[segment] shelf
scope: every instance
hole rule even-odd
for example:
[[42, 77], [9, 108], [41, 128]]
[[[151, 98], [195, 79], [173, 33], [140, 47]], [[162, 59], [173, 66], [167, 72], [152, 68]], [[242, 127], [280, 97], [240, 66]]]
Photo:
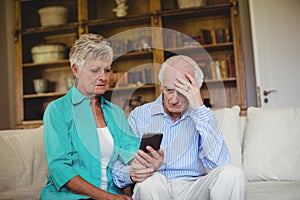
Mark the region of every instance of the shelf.
[[50, 33], [61, 32], [65, 32], [67, 30], [72, 30], [77, 31], [79, 24], [78, 22], [72, 22], [74, 23], [70, 23], [62, 25], [57, 26], [39, 27], [23, 29], [21, 30], [21, 34], [26, 35], [33, 34]]
[[25, 128], [23, 127], [28, 128], [36, 128], [41, 126], [42, 124], [43, 126], [43, 121], [41, 120], [25, 120], [27, 121], [22, 121], [22, 123], [17, 125], [16, 128]]
[[235, 82], [236, 80], [236, 78], [234, 77], [230, 78], [229, 78], [218, 80], [208, 79], [204, 80], [205, 85], [206, 84], [217, 83], [225, 82], [223, 83], [230, 82]]
[[40, 98], [51, 97], [55, 97], [62, 96], [66, 94], [66, 92], [51, 92], [47, 93], [33, 94], [27, 94], [23, 95], [23, 98], [26, 99]]
[[213, 50], [232, 50], [233, 48], [233, 43], [231, 42], [227, 42], [225, 43], [209, 44], [205, 44], [203, 45], [199, 44], [199, 46], [182, 47], [174, 48], [169, 48], [164, 50], [167, 51], [175, 53], [192, 52], [190, 53], [197, 51], [201, 52], [206, 53], [204, 50], [210, 51]]
[[[47, 92], [49, 93], [32, 94], [27, 94], [23, 95], [23, 98], [26, 99], [40, 98], [51, 97], [62, 96], [66, 94], [66, 92]], [[141, 86], [137, 86], [129, 87], [131, 86], [125, 87], [109, 88], [108, 87], [107, 92], [126, 90], [131, 90], [144, 89], [155, 88], [155, 85], [153, 84], [148, 84], [146, 85]]]
[[151, 89], [155, 88], [155, 84], [146, 84], [148, 85], [138, 86], [131, 86], [131, 87], [129, 86], [125, 87], [109, 88], [108, 87], [107, 92], [118, 91], [130, 90], [145, 89]]
[[193, 17], [197, 16], [202, 17], [211, 16], [228, 15], [229, 17], [230, 13], [230, 9], [232, 5], [232, 3], [223, 3], [225, 4], [211, 5], [203, 6], [199, 7], [182, 9], [170, 10], [163, 11], [156, 13], [159, 15], [163, 17], [164, 18], [168, 18], [181, 19], [193, 16]]
[[88, 26], [122, 26], [126, 25], [126, 26], [130, 25], [145, 24], [149, 24], [150, 26], [151, 19], [151, 15], [149, 14], [147, 15], [130, 15], [125, 17], [115, 18], [97, 19], [93, 20], [89, 20], [87, 23]]
[[151, 57], [153, 55], [153, 51], [151, 50], [146, 50], [144, 51], [136, 51], [130, 52], [123, 54], [115, 54], [114, 57], [114, 61], [117, 60], [123, 60], [123, 59], [125, 60], [135, 58], [144, 58]]
[[69, 63], [70, 63], [68, 59], [63, 59], [65, 60], [60, 60], [53, 62], [36, 63], [27, 63], [23, 64], [23, 67], [41, 67], [50, 66], [65, 65], [69, 65]]

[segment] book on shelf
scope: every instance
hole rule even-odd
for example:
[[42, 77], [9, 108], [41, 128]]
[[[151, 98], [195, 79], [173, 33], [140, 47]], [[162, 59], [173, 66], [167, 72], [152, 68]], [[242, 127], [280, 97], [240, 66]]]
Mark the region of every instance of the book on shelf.
[[182, 47], [183, 45], [183, 35], [181, 33], [177, 32], [164, 31], [163, 37], [164, 43], [164, 48], [169, 49], [167, 48], [171, 48]]
[[207, 29], [201, 29], [199, 33], [200, 35], [200, 42], [203, 42], [200, 44], [210, 44], [212, 43], [212, 39], [211, 30]]
[[177, 32], [172, 32], [167, 30], [163, 30], [163, 36], [164, 48], [169, 49], [167, 48], [187, 47], [191, 47], [206, 44], [215, 44], [219, 43], [230, 42], [231, 40], [231, 35], [230, 28], [218, 28], [214, 29], [200, 29], [197, 34], [191, 35], [187, 35]]
[[201, 69], [203, 73], [204, 79], [212, 79], [211, 74], [211, 72], [210, 68], [208, 64], [204, 62], [202, 62], [198, 63], [198, 64]]
[[216, 78], [217, 80], [221, 80], [223, 78], [221, 74], [220, 62], [221, 61], [217, 60], [215, 62], [214, 68], [215, 66]]
[[141, 85], [154, 83], [153, 76], [153, 69], [149, 68], [141, 68], [143, 69], [134, 70], [126, 72], [120, 73], [117, 74], [123, 74], [120, 76], [118, 76], [118, 80], [116, 80], [116, 88], [119, 87], [137, 86], [141, 86]]
[[236, 76], [235, 72], [235, 68], [233, 64], [234, 62], [234, 56], [232, 55], [228, 55], [227, 57], [226, 55], [225, 61], [226, 59], [226, 64], [228, 73], [228, 77], [234, 77]]
[[227, 67], [225, 58], [221, 58], [219, 61], [220, 74], [222, 78], [223, 79], [229, 78], [228, 77], [228, 69]]
[[235, 77], [235, 71], [233, 61], [233, 55], [226, 55], [222, 56], [212, 59], [207, 55], [208, 56], [200, 56], [192, 58], [197, 62], [197, 63], [202, 70], [204, 75], [204, 78], [207, 79], [216, 80], [220, 80]]
[[225, 30], [223, 28], [219, 28], [215, 30], [216, 42], [217, 43], [224, 43], [226, 41], [225, 38]]
[[200, 44], [214, 44], [221, 43], [230, 42], [232, 37], [230, 28], [218, 28], [214, 29], [200, 29], [199, 34], [199, 40]]
[[211, 44], [216, 44], [217, 43], [217, 39], [216, 34], [217, 33], [215, 29], [211, 29], [210, 31], [211, 37]]
[[229, 28], [225, 28], [225, 31], [224, 36], [225, 42], [231, 42], [232, 40], [232, 36], [231, 29]]

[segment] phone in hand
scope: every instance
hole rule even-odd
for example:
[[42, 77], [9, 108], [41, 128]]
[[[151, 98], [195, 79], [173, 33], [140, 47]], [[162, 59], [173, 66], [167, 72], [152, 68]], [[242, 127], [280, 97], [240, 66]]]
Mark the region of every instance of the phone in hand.
[[163, 136], [163, 134], [161, 133], [145, 133], [142, 137], [142, 139], [140, 145], [140, 149], [144, 151], [145, 153], [149, 153], [149, 152], [146, 148], [146, 146], [150, 146], [154, 149], [158, 151], [160, 148], [161, 143]]

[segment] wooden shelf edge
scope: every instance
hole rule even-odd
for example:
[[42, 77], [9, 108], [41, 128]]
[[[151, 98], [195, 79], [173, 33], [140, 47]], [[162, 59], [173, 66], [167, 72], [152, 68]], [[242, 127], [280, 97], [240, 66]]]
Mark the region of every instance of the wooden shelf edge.
[[[23, 95], [23, 98], [26, 99], [38, 98], [51, 97], [62, 96], [66, 94], [68, 92], [47, 92], [49, 93], [32, 94], [27, 94]], [[129, 90], [146, 89], [155, 88], [155, 84], [146, 84], [148, 85], [136, 86], [131, 86], [121, 87], [113, 88], [109, 88], [106, 90], [110, 92], [112, 91], [125, 90]]]
[[38, 27], [26, 28], [25, 28], [21, 30], [21, 34], [25, 35], [32, 34], [46, 33], [55, 32], [65, 32], [67, 30], [71, 30], [69, 31], [75, 30], [75, 32], [77, 31], [79, 24], [78, 22], [71, 22], [73, 23], [64, 24], [57, 26]]
[[153, 50], [145, 50], [143, 51], [136, 51], [128, 52], [124, 52], [124, 54], [116, 54], [112, 57], [114, 57], [114, 60], [119, 59], [123, 59], [130, 58], [138, 56], [139, 57], [152, 55], [153, 54]]
[[25, 63], [24, 62], [23, 67], [36, 67], [45, 66], [63, 64], [68, 64], [70, 63], [68, 59], [62, 59], [64, 60], [60, 60], [52, 62], [48, 62], [34, 63]]
[[217, 80], [211, 79], [206, 79], [205, 78], [204, 83], [210, 84], [208, 83], [213, 83], [228, 82], [232, 82], [236, 81], [236, 78], [234, 77], [230, 77], [232, 78], [221, 79], [219, 80], [215, 79]]
[[175, 17], [179, 15], [184, 15], [197, 14], [201, 14], [214, 13], [227, 10], [230, 11], [230, 9], [233, 4], [231, 3], [222, 3], [224, 4], [210, 5], [202, 6], [190, 8], [181, 9], [169, 10], [164, 10], [156, 13], [159, 15], [163, 17]]
[[26, 129], [37, 128], [43, 125], [43, 121], [41, 120], [23, 120], [21, 124], [17, 124], [15, 127], [15, 128], [20, 129]]
[[32, 94], [27, 94], [23, 95], [24, 100], [25, 99], [38, 98], [49, 97], [62, 96], [66, 94], [66, 92], [48, 92], [48, 93]]
[[202, 44], [204, 45], [199, 44], [199, 46], [182, 47], [178, 47], [170, 48], [165, 49], [165, 51], [175, 52], [186, 51], [201, 49], [212, 49], [216, 48], [225, 47], [232, 48], [233, 46], [233, 42], [227, 42], [223, 43], [209, 44]]
[[153, 88], [153, 89], [155, 88], [155, 84], [146, 84], [148, 85], [136, 86], [131, 86], [133, 87], [128, 86], [120, 87], [112, 88], [108, 88], [107, 90], [108, 92], [117, 91], [126, 90], [130, 90], [145, 89], [149, 89]]
[[87, 25], [90, 26], [98, 26], [113, 25], [117, 24], [121, 25], [123, 21], [124, 23], [133, 22], [140, 22], [149, 21], [150, 23], [151, 17], [154, 14], [148, 13], [148, 14], [140, 15], [130, 15], [123, 17], [118, 18], [116, 17], [112, 18], [98, 19], [92, 19], [87, 21]]

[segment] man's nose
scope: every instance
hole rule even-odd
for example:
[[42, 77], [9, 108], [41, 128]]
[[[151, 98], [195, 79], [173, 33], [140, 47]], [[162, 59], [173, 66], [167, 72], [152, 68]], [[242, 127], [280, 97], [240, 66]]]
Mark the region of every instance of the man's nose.
[[179, 102], [178, 93], [179, 92], [175, 91], [174, 92], [171, 98], [171, 103], [173, 104], [177, 104]]

